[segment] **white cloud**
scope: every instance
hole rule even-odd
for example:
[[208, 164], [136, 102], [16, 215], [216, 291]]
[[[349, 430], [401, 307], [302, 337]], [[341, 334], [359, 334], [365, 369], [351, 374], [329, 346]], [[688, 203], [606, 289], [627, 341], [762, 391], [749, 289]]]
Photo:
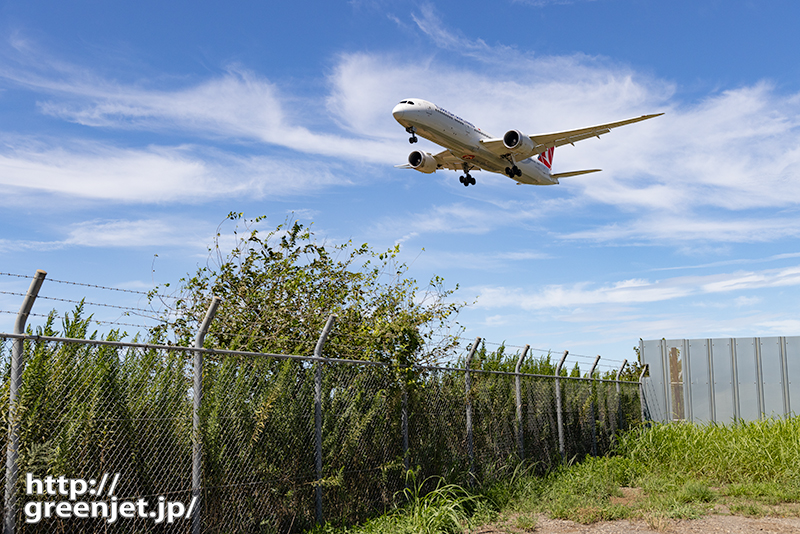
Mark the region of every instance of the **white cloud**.
[[209, 244], [213, 236], [213, 229], [203, 222], [174, 219], [106, 220], [86, 221], [72, 225], [64, 244], [75, 246], [120, 248], [150, 246], [188, 247], [201, 249]]
[[70, 144], [52, 145], [39, 141], [6, 138], [5, 147], [0, 148], [0, 185], [10, 188], [93, 199], [130, 203], [197, 202], [213, 198], [262, 197], [267, 194], [279, 196], [314, 190], [335, 183], [340, 185], [351, 183], [345, 178], [333, 175], [330, 168], [311, 162], [306, 163], [307, 172], [297, 173], [297, 164], [261, 156], [237, 156], [198, 146], [122, 148], [107, 144], [91, 142], [77, 142]]
[[462, 269], [501, 272], [506, 271], [510, 268], [519, 269], [520, 265], [516, 262], [553, 259], [551, 255], [533, 250], [523, 250], [507, 252], [501, 250], [490, 252], [475, 253], [465, 252], [430, 251], [426, 250], [413, 262], [418, 269], [423, 266], [427, 269], [437, 270], [457, 265]]
[[48, 97], [37, 105], [44, 114], [90, 127], [178, 133], [218, 141], [255, 141], [288, 148], [302, 153], [323, 155], [369, 162], [385, 162], [392, 156], [391, 145], [364, 132], [354, 137], [323, 133], [299, 124], [302, 117], [321, 113], [324, 109], [312, 100], [304, 100], [292, 106], [292, 98], [283, 94], [277, 86], [265, 78], [238, 66], [230, 66], [224, 74], [194, 85], [171, 89], [151, 89], [135, 85], [127, 85], [107, 80], [91, 71], [71, 65], [56, 64], [44, 74], [8, 69], [2, 77]]
[[[800, 266], [784, 268], [742, 272], [722, 273], [700, 276], [685, 276], [652, 281], [643, 279], [622, 280], [597, 287], [593, 282], [583, 282], [567, 285], [549, 285], [533, 291], [519, 287], [485, 286], [465, 289], [479, 295], [476, 307], [489, 309], [506, 307], [533, 310], [557, 308], [574, 309], [586, 306], [629, 305], [666, 301], [684, 297], [716, 294], [776, 287], [800, 286]], [[756, 302], [751, 299], [736, 301], [741, 305], [750, 305]]]
[[709, 219], [683, 212], [685, 213], [661, 213], [651, 216], [646, 215], [636, 220], [612, 224], [581, 231], [562, 234], [562, 238], [570, 240], [578, 240], [582, 239], [601, 242], [628, 242], [651, 240], [672, 243], [679, 242], [684, 243], [694, 241], [730, 242], [759, 242], [772, 241], [783, 238], [800, 236], [800, 220], [792, 214], [780, 214], [761, 217], [753, 216], [735, 218], [728, 213], [720, 213], [716, 219]]
[[[408, 150], [403, 132], [390, 116], [391, 107], [403, 97], [418, 96], [433, 100], [497, 136], [511, 127], [530, 133], [564, 130], [664, 110], [664, 116], [556, 151], [556, 171], [601, 167], [604, 173], [564, 180], [573, 209], [589, 209], [598, 205], [615, 207], [624, 222], [564, 234], [564, 238], [610, 242], [651, 241], [764, 241], [797, 236], [798, 223], [792, 213], [749, 214], [746, 210], [796, 207], [800, 195], [800, 95], [782, 95], [766, 82], [721, 92], [693, 105], [678, 101], [675, 84], [601, 58], [584, 55], [542, 56], [473, 38], [450, 29], [428, 3], [411, 16], [417, 29], [439, 48], [452, 54], [346, 53], [336, 56], [327, 79], [328, 94], [309, 97], [292, 96], [291, 88], [238, 65], [203, 81], [161, 88], [155, 82], [123, 83], [111, 81], [87, 69], [36, 56], [21, 46], [28, 66], [5, 69], [4, 78], [42, 95], [40, 109], [50, 116], [99, 129], [135, 129], [168, 133], [182, 138], [175, 146], [122, 149], [57, 145], [31, 151], [16, 148], [0, 151], [0, 183], [86, 197], [141, 202], [195, 201], [220, 194], [228, 196], [296, 193], [343, 181], [333, 176], [367, 163], [386, 165], [402, 162]], [[408, 236], [440, 231], [480, 233], [521, 220], [515, 215], [495, 222], [494, 207], [434, 207], [430, 213], [409, 216]], [[287, 156], [243, 156], [218, 147], [211, 158], [197, 139], [238, 143], [237, 148], [269, 146], [294, 151]], [[510, 181], [500, 176], [481, 176], [478, 196], [509, 195]], [[528, 187], [513, 190], [523, 206], [536, 209], [539, 217], [546, 206]], [[296, 154], [314, 154], [321, 160], [307, 165], [314, 176], [297, 171]], [[467, 63], [453, 59], [452, 53], [468, 58]], [[431, 152], [439, 148], [423, 142]], [[508, 212], [508, 204], [496, 208]]]
[[123, 248], [136, 247], [165, 247], [204, 250], [213, 242], [214, 228], [202, 221], [176, 217], [165, 218], [121, 219], [98, 219], [73, 223], [64, 228], [64, 235], [62, 239], [53, 241], [44, 241], [0, 239], [0, 252], [38, 252], [65, 249], [75, 247]]

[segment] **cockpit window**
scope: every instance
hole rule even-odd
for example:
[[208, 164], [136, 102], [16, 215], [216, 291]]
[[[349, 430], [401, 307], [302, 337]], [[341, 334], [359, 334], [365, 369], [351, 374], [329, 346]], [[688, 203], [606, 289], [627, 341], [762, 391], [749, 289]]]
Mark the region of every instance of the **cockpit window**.
[[414, 105], [414, 102], [409, 100], [410, 101], [404, 101], [406, 100], [399, 102], [399, 104], [407, 104]]

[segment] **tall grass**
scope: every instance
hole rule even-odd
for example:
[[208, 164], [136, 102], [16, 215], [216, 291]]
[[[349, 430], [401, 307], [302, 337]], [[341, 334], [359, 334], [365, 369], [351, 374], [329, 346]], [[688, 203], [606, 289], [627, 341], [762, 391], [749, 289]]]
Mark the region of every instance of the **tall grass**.
[[682, 473], [687, 477], [704, 479], [720, 483], [739, 483], [756, 479], [773, 480], [796, 480], [800, 478], [800, 416], [788, 419], [771, 419], [749, 422], [738, 422], [728, 425], [713, 424], [701, 425], [691, 423], [656, 425], [651, 428], [640, 427], [622, 436], [616, 451], [617, 456], [626, 457], [652, 471], [669, 470]]

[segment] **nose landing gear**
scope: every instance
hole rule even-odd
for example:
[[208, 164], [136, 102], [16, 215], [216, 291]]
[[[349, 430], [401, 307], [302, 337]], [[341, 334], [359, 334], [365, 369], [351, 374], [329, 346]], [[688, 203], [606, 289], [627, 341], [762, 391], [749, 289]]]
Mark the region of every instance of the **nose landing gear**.
[[418, 142], [418, 138], [416, 136], [416, 129], [414, 126], [406, 127], [406, 131], [412, 136], [409, 139], [409, 143], [413, 144], [417, 142]]

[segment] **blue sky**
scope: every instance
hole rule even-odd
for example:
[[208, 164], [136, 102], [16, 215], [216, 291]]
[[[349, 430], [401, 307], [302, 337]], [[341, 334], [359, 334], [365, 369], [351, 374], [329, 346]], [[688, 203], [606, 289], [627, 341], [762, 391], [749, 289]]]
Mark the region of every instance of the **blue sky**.
[[[649, 2], [644, 0], [448, 2], [359, 1], [341, 2], [120, 2], [15, 0], [0, 2], [0, 273], [30, 274], [43, 268], [50, 278], [140, 291], [177, 279], [205, 264], [216, 228], [230, 211], [267, 216], [266, 229], [293, 215], [330, 243], [367, 242], [379, 250], [401, 243], [402, 256], [419, 282], [440, 274], [470, 306], [458, 317], [466, 336], [588, 356], [600, 354], [609, 362], [632, 357], [638, 339], [800, 334], [800, 64], [799, 3], [788, 1]], [[396, 168], [411, 150], [406, 134], [390, 115], [392, 107], [407, 96], [431, 100], [496, 136], [513, 127], [531, 135], [664, 112], [662, 117], [555, 151], [554, 172], [602, 167], [603, 173], [566, 179], [555, 187], [518, 186], [503, 176], [474, 172], [478, 186], [463, 188], [454, 171], [428, 175]], [[43, 296], [142, 307], [140, 295], [49, 282]], [[29, 280], [1, 275], [0, 310], [15, 312]], [[142, 323], [144, 318], [121, 317], [118, 309], [89, 307], [97, 319]], [[68, 311], [70, 303], [40, 300], [33, 312]], [[14, 315], [0, 312], [0, 330], [11, 331]], [[437, 149], [424, 140], [413, 148]]]

